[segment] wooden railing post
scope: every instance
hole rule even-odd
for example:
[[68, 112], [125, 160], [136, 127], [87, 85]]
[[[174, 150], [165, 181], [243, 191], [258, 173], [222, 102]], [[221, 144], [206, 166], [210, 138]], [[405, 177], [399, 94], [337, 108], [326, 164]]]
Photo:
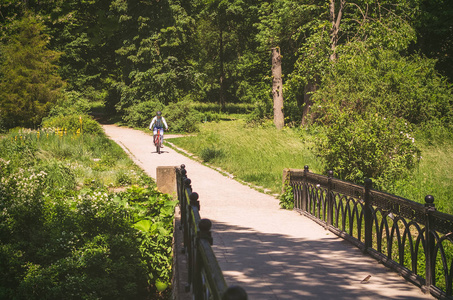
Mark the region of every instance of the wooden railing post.
[[434, 269], [435, 263], [434, 256], [435, 238], [431, 233], [432, 223], [431, 212], [436, 211], [434, 201], [434, 197], [428, 194], [425, 198], [425, 216], [426, 220], [425, 231], [426, 249], [425, 253], [426, 257], [425, 259], [426, 263], [425, 265], [426, 271], [425, 269], [426, 291], [424, 292], [429, 292], [432, 286], [435, 282], [435, 273]]
[[372, 187], [372, 180], [370, 179], [365, 179], [364, 204], [364, 215], [365, 235], [364, 248], [363, 252], [366, 253], [370, 247], [371, 249], [372, 247], [372, 230], [373, 220], [371, 202], [371, 198], [370, 191]]

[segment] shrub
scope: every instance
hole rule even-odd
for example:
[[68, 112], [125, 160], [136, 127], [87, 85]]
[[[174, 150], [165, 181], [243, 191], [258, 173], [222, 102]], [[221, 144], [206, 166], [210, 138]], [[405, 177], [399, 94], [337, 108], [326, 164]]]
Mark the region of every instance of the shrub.
[[[123, 184], [131, 182], [154, 186], [151, 179], [138, 171], [124, 153], [119, 146], [102, 135], [72, 136], [43, 131], [20, 130], [0, 140], [0, 272], [0, 299], [154, 299], [168, 296], [170, 290], [163, 291], [170, 283], [172, 269], [171, 264], [173, 212], [176, 201], [170, 201], [169, 197], [152, 188], [146, 189], [136, 187], [118, 196], [107, 192], [102, 174], [95, 176], [83, 176], [89, 185], [75, 190], [75, 174], [78, 168], [105, 169], [106, 164], [117, 170]], [[55, 145], [63, 145], [64, 155], [61, 162], [55, 158]], [[143, 224], [149, 225], [142, 232]]]
[[90, 104], [88, 99], [83, 96], [80, 92], [74, 91], [64, 92], [64, 97], [62, 97], [56, 105], [51, 109], [47, 118], [51, 118], [59, 116], [78, 115], [86, 115], [90, 110]]
[[334, 171], [335, 176], [342, 179], [359, 183], [363, 183], [365, 178], [372, 178], [378, 187], [394, 179], [403, 178], [413, 168], [417, 165], [420, 155], [420, 151], [415, 144], [415, 140], [411, 135], [411, 127], [403, 119], [395, 118], [388, 118], [375, 114], [359, 115], [352, 112], [339, 114], [326, 130], [326, 136], [318, 141], [317, 146], [320, 156], [325, 159], [327, 168]]
[[434, 119], [429, 121], [422, 124], [417, 129], [417, 136], [421, 139], [428, 145], [443, 145], [446, 143], [450, 143], [453, 139], [453, 123], [447, 124], [443, 124], [439, 119]]
[[194, 132], [198, 131], [198, 124], [204, 119], [203, 114], [194, 109], [191, 104], [190, 100], [185, 100], [175, 103], [171, 103], [165, 108], [163, 112], [165, 116], [168, 126], [174, 131], [179, 132]]
[[294, 195], [292, 186], [291, 185], [290, 186], [288, 181], [286, 181], [284, 187], [284, 191], [279, 197], [279, 203], [281, 207], [285, 209], [292, 210], [294, 207]]
[[157, 111], [162, 110], [164, 106], [160, 101], [156, 100], [148, 100], [150, 101], [143, 102], [133, 105], [127, 109], [123, 119], [129, 126], [143, 128], [143, 127], [147, 128], [149, 125], [152, 119], [155, 115]]
[[103, 132], [103, 131], [99, 123], [94, 120], [91, 116], [85, 115], [69, 115], [67, 116], [58, 116], [46, 119], [42, 122], [41, 127], [46, 128], [61, 128], [73, 133], [77, 132], [87, 134], [99, 134]]

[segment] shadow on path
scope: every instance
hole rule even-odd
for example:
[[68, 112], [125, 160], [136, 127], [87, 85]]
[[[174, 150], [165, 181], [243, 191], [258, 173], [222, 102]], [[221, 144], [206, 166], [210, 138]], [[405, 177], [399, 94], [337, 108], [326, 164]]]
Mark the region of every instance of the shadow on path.
[[[249, 228], [240, 227], [213, 221], [213, 227], [212, 231], [214, 240], [213, 248], [229, 285], [239, 285], [245, 288], [249, 295], [249, 299], [421, 299], [431, 298], [402, 280], [395, 274], [365, 255], [348, 243], [329, 233], [330, 236], [321, 240], [299, 239], [278, 234], [271, 234], [261, 233]], [[367, 283], [361, 283], [368, 275], [372, 275]]]

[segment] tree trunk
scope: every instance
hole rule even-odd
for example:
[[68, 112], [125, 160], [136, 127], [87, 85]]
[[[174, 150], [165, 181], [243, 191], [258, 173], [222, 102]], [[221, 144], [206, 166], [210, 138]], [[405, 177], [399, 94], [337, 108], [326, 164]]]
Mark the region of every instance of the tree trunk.
[[219, 42], [219, 48], [220, 71], [219, 82], [220, 86], [219, 95], [219, 102], [221, 109], [221, 111], [224, 111], [225, 107], [225, 93], [224, 88], [225, 90], [224, 83], [225, 76], [224, 67], [224, 61], [223, 32], [222, 28], [220, 28], [220, 32], [219, 37], [220, 41]]
[[281, 59], [280, 50], [277, 46], [276, 48], [272, 48], [272, 75], [273, 79], [272, 86], [273, 104], [274, 118], [274, 124], [276, 128], [280, 130], [284, 127], [283, 99], [282, 88], [282, 76]]
[[330, 0], [330, 6], [329, 4], [330, 13], [330, 17], [332, 25], [331, 32], [331, 48], [332, 52], [330, 58], [331, 61], [335, 61], [337, 57], [336, 52], [336, 47], [338, 43], [339, 37], [339, 33], [340, 25], [344, 8], [345, 4], [346, 4], [346, 0], [340, 0], [340, 6], [337, 13], [336, 12], [335, 4], [336, 0]]
[[316, 91], [316, 84], [310, 82], [305, 86], [304, 93], [304, 104], [302, 113], [302, 117], [301, 126], [304, 126], [309, 124], [308, 114], [309, 114], [312, 103], [311, 98], [312, 92]]

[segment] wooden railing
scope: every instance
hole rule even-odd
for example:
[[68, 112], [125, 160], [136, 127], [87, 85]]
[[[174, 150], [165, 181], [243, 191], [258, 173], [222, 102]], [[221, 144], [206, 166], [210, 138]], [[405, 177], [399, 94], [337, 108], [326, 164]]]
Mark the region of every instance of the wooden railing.
[[453, 215], [443, 213], [436, 211], [433, 196], [426, 196], [424, 205], [413, 201], [372, 189], [372, 180], [367, 180], [365, 186], [361, 186], [333, 178], [333, 171], [327, 176], [310, 173], [307, 165], [304, 170], [298, 170], [288, 169], [284, 171], [284, 180], [292, 187], [295, 209], [304, 215], [312, 219], [337, 235], [351, 242], [359, 248], [387, 266], [395, 270], [408, 280], [422, 288], [426, 292], [438, 298], [445, 298], [452, 299], [453, 257]]
[[193, 294], [192, 299], [199, 300], [227, 300], [231, 299], [242, 300], [247, 300], [247, 294], [241, 287], [235, 286], [228, 287], [215, 255], [211, 246], [214, 242], [211, 233], [212, 222], [208, 219], [201, 219], [200, 214], [200, 205], [198, 193], [192, 191], [191, 181], [187, 176], [187, 172], [183, 164], [181, 167], [176, 169], [177, 185], [177, 191], [181, 214], [181, 226], [183, 231], [184, 247], [184, 251], [187, 256], [188, 266], [188, 274], [187, 291]]

